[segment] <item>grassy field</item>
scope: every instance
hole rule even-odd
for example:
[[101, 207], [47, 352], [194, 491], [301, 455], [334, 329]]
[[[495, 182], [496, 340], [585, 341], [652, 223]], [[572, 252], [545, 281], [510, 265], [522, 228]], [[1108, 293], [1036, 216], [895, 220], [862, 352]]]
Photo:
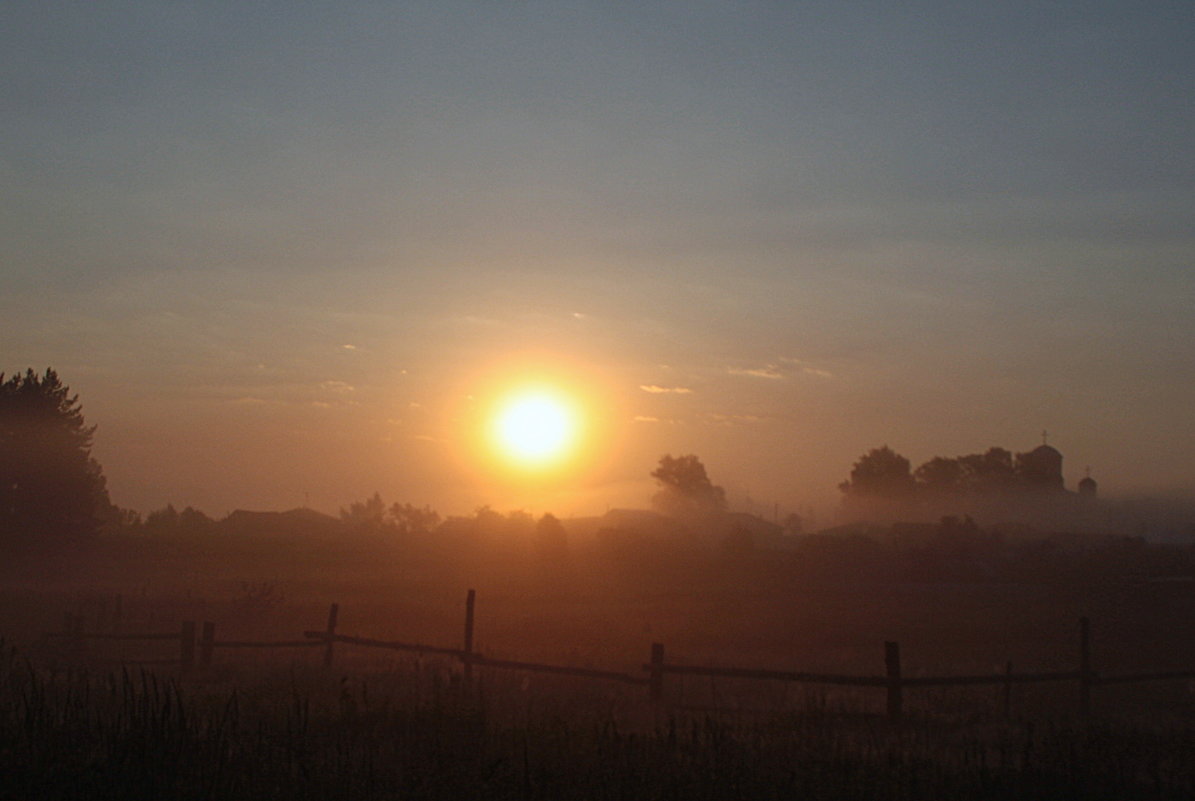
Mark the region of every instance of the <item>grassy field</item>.
[[883, 673], [882, 642], [901, 641], [906, 675], [997, 672], [1009, 661], [1022, 671], [1074, 669], [1078, 657], [1077, 618], [1091, 616], [1098, 671], [1195, 667], [1192, 600], [1184, 590], [1127, 584], [1119, 571], [1064, 571], [1051, 580], [912, 581], [854, 562], [754, 556], [733, 562], [695, 553], [632, 559], [579, 548], [566, 563], [548, 564], [514, 548], [443, 549], [386, 543], [146, 542], [112, 541], [53, 561], [10, 562], [0, 590], [0, 632], [7, 639], [0, 674], [0, 792], [7, 798], [830, 798], [1189, 798], [1195, 790], [1195, 700], [1185, 682], [1096, 688], [1095, 717], [1080, 721], [1074, 684], [1017, 688], [1007, 711], [998, 688], [910, 690], [905, 723], [884, 721], [882, 690], [841, 691], [772, 682], [669, 678], [666, 705], [651, 705], [643, 687], [485, 670], [468, 685], [451, 662], [339, 646], [334, 670], [323, 670], [318, 649], [264, 653], [219, 651], [212, 667], [181, 676], [169, 668], [147, 673], [128, 661], [172, 655], [169, 644], [93, 644], [82, 658], [41, 635], [61, 628], [65, 611], [110, 624], [112, 596], [121, 594], [123, 630], [174, 630], [183, 619], [215, 621], [221, 637], [294, 639], [305, 629], [322, 629], [330, 602], [341, 604], [340, 632], [459, 647], [466, 588], [477, 589], [477, 646], [484, 655], [640, 673], [653, 641], [666, 643], [670, 661], [858, 674]]
[[976, 725], [925, 718], [894, 726], [875, 716], [834, 714], [812, 707], [748, 721], [734, 717], [646, 711], [639, 720], [600, 702], [601, 698], [557, 687], [543, 704], [510, 708], [517, 689], [492, 685], [466, 690], [450, 674], [425, 667], [348, 678], [300, 669], [241, 677], [237, 687], [184, 681], [145, 672], [43, 674], [7, 651], [0, 666], [0, 793], [4, 798], [251, 799], [443, 799], [474, 798], [702, 799], [765, 798], [885, 799], [968, 798], [1181, 799], [1195, 791], [1195, 727], [1053, 720]]

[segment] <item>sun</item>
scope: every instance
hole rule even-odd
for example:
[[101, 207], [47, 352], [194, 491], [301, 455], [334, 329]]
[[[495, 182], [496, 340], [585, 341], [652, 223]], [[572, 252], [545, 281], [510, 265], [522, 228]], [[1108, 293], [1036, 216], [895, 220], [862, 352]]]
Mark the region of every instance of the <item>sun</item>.
[[491, 442], [497, 453], [505, 461], [514, 465], [527, 468], [547, 467], [559, 463], [569, 456], [579, 436], [580, 420], [574, 403], [561, 393], [545, 387], [528, 387], [515, 390], [499, 402], [491, 422]]
[[613, 422], [622, 419], [622, 407], [615, 383], [601, 368], [579, 358], [541, 351], [521, 351], [497, 356], [489, 363], [460, 373], [458, 402], [445, 416], [445, 440], [456, 444], [452, 451], [464, 473], [494, 492], [521, 493], [543, 493], [587, 486], [610, 467], [621, 441], [621, 430]]

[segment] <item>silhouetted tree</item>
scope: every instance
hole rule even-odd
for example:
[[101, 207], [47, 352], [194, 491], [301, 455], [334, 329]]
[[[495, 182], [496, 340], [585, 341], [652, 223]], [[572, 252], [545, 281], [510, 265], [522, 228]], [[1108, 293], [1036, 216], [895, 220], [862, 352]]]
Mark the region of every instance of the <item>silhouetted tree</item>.
[[1008, 450], [998, 447], [992, 447], [985, 453], [962, 456], [957, 459], [961, 467], [960, 483], [964, 488], [974, 492], [987, 493], [1005, 491], [1018, 485], [1018, 477], [1015, 471], [1013, 454]]
[[397, 529], [400, 534], [423, 534], [430, 533], [440, 523], [440, 515], [428, 506], [420, 508], [407, 503], [402, 504], [394, 503], [388, 510], [388, 521]]
[[348, 509], [341, 508], [340, 513], [341, 520], [347, 525], [353, 529], [361, 531], [376, 531], [381, 529], [385, 523], [386, 507], [377, 491], [373, 496], [362, 502], [352, 502]]
[[347, 509], [342, 507], [340, 511], [341, 521], [351, 530], [359, 532], [399, 534], [428, 534], [441, 523], [440, 515], [428, 506], [420, 508], [408, 503], [394, 503], [387, 507], [378, 491], [371, 496], [364, 501], [352, 502]]
[[566, 531], [560, 520], [550, 513], [545, 513], [537, 522], [535, 528], [535, 548], [542, 558], [549, 560], [561, 560], [567, 555], [568, 548]]
[[948, 493], [956, 491], [960, 488], [963, 474], [963, 468], [958, 459], [954, 459], [942, 457], [935, 457], [917, 468], [913, 475], [918, 485], [933, 492]]
[[90, 455], [95, 426], [86, 426], [78, 401], [51, 368], [39, 376], [31, 369], [7, 379], [0, 373], [0, 536], [10, 540], [39, 541], [47, 538], [80, 537], [95, 534], [103, 522], [114, 516], [100, 465]]
[[704, 513], [724, 510], [726, 506], [725, 493], [722, 487], [713, 485], [707, 475], [705, 468], [696, 455], [683, 455], [676, 457], [665, 455], [660, 458], [659, 467], [650, 474], [661, 484], [661, 490], [653, 496], [652, 502], [657, 509], [667, 514]]
[[487, 542], [494, 545], [508, 546], [517, 543], [530, 548], [535, 529], [535, 518], [529, 513], [523, 510], [514, 510], [504, 514], [495, 510], [488, 505], [483, 505], [475, 510], [474, 515], [468, 522], [467, 528], [471, 530], [471, 534], [481, 542]]
[[504, 521], [503, 515], [492, 508], [488, 504], [477, 508], [474, 513], [473, 522], [474, 533], [483, 536], [493, 536], [501, 533]]
[[215, 525], [215, 521], [202, 511], [189, 506], [180, 512], [173, 505], [168, 503], [166, 507], [158, 510], [151, 511], [145, 520], [144, 527], [147, 532], [154, 534], [197, 534], [211, 531]]
[[110, 521], [113, 526], [126, 531], [132, 531], [139, 530], [143, 525], [141, 513], [133, 509], [120, 507], [113, 505], [111, 509]]
[[183, 511], [179, 513], [178, 523], [180, 531], [184, 533], [200, 533], [210, 531], [214, 525], [214, 520], [202, 511], [188, 505]]
[[849, 497], [868, 498], [901, 499], [908, 496], [915, 486], [908, 459], [898, 454], [886, 445], [880, 448], [871, 450], [854, 463], [849, 480], [839, 485], [839, 489]]
[[147, 516], [144, 524], [146, 529], [152, 533], [166, 533], [175, 531], [178, 527], [179, 513], [169, 502], [165, 508], [151, 511]]
[[1033, 452], [1014, 455], [1004, 448], [992, 447], [985, 452], [965, 455], [954, 458], [935, 457], [918, 468], [914, 474], [919, 488], [926, 491], [936, 500], [951, 495], [999, 496], [1006, 493], [1031, 487], [1042, 482], [1042, 469]]
[[531, 532], [535, 526], [535, 518], [528, 512], [522, 509], [509, 511], [506, 516], [506, 529], [513, 534], [526, 534]]

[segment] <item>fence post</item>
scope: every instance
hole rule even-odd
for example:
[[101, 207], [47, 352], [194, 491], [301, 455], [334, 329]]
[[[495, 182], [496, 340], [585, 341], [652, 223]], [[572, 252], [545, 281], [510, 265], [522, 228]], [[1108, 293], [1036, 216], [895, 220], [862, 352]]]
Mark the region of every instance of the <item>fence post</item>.
[[474, 632], [475, 590], [470, 588], [467, 593], [464, 639], [464, 666], [463, 670], [465, 681], [471, 680], [472, 674], [472, 663]]
[[184, 672], [191, 670], [194, 666], [195, 656], [195, 634], [196, 626], [195, 621], [183, 621], [180, 634], [180, 669]]
[[649, 685], [649, 696], [652, 702], [660, 702], [663, 697], [663, 680], [664, 674], [663, 669], [665, 653], [663, 643], [653, 643], [651, 647], [651, 655]]
[[885, 660], [887, 684], [887, 716], [889, 720], [896, 721], [901, 719], [903, 712], [903, 705], [901, 675], [900, 650], [898, 642], [888, 641], [885, 645]]
[[200, 645], [200, 665], [205, 668], [210, 667], [212, 660], [215, 638], [215, 624], [210, 621], [204, 621], [202, 629], [202, 635]]
[[326, 632], [326, 643], [324, 655], [324, 668], [330, 668], [333, 664], [335, 634], [338, 618], [338, 603], [331, 603], [329, 610]]
[[1090, 645], [1090, 632], [1089, 619], [1085, 616], [1080, 618], [1080, 676], [1079, 680], [1080, 688], [1080, 714], [1085, 717], [1091, 714], [1091, 686], [1093, 682], [1093, 677], [1091, 668]]

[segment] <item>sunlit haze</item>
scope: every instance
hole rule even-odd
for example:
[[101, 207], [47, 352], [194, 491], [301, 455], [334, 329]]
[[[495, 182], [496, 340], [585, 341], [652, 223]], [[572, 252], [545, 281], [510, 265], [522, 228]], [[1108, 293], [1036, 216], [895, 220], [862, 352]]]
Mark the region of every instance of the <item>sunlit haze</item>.
[[541, 389], [533, 388], [519, 393], [502, 404], [494, 420], [494, 433], [495, 444], [503, 455], [521, 467], [540, 467], [548, 465], [564, 456], [572, 444], [578, 422], [566, 402]]
[[[233, 510], [338, 509], [371, 495], [460, 515], [485, 506], [570, 517], [647, 506], [657, 484], [649, 475], [663, 454], [697, 454], [732, 508], [771, 517], [811, 509], [828, 524], [854, 459], [886, 443], [913, 463], [1002, 447], [1026, 452], [1048, 431], [1070, 490], [1090, 470], [1104, 496], [1195, 489], [1195, 314], [1195, 6], [1189, 3], [622, 3], [170, 4], [138, 0], [115, 4], [4, 3], [0, 10], [0, 337], [3, 372], [54, 367], [81, 401], [113, 502], [145, 512], [171, 504], [222, 516]], [[542, 379], [556, 394], [511, 395]]]
[[2, 0], [0, 29], [0, 796], [32, 798], [431, 798], [961, 798], [1178, 799], [1195, 793], [1195, 114], [1194, 0], [452, 0], [235, 2]]

